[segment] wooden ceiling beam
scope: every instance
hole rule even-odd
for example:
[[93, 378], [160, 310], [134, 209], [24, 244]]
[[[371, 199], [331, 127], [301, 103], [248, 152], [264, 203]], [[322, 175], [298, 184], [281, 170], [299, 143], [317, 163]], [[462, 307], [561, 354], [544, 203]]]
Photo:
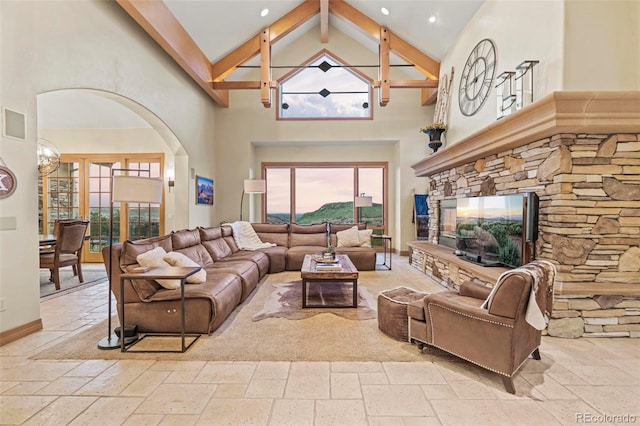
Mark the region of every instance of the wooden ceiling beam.
[[380, 106], [386, 106], [390, 99], [390, 61], [389, 52], [390, 54], [388, 32], [386, 28], [380, 28], [379, 59], [379, 70], [380, 86], [378, 91], [379, 103]]
[[[270, 46], [318, 14], [321, 14], [321, 40], [328, 40], [328, 26], [329, 14], [347, 20], [379, 43], [380, 47], [381, 70], [386, 77], [381, 75], [377, 87], [381, 87], [381, 105], [389, 101], [388, 88], [422, 88], [422, 104], [434, 103], [436, 97], [439, 71], [439, 63], [387, 29], [383, 28], [375, 21], [342, 0], [307, 0], [273, 23], [262, 32], [251, 38], [213, 65], [162, 1], [134, 0], [115, 0], [202, 88], [219, 106], [229, 107], [229, 89], [260, 89], [263, 105], [270, 105], [270, 89], [277, 85], [270, 80]], [[391, 50], [404, 60], [413, 65], [431, 80], [403, 80], [393, 81], [389, 79], [388, 56]], [[261, 82], [222, 82], [240, 65], [261, 54]], [[267, 34], [267, 38], [263, 40], [263, 34]], [[268, 51], [263, 44], [268, 44]]]
[[219, 82], [213, 82], [212, 85], [214, 89], [219, 90], [229, 90], [252, 89], [261, 89], [261, 81], [221, 81]]
[[342, 0], [329, 0], [329, 12], [335, 16], [347, 20], [353, 24], [366, 34], [378, 42], [380, 41], [380, 24], [375, 21], [357, 9], [351, 6]]
[[320, 12], [320, 6], [318, 0], [307, 0], [276, 21], [269, 26], [270, 30], [271, 43], [275, 43], [315, 16]]
[[268, 27], [261, 33], [260, 60], [260, 74], [261, 102], [265, 108], [270, 108], [272, 103], [271, 98], [271, 89], [270, 85], [271, 81], [271, 54], [270, 31]]
[[421, 105], [425, 106], [426, 105], [431, 105], [437, 102], [438, 90], [437, 88], [423, 88], [421, 91]]
[[[213, 82], [212, 85], [214, 89], [219, 90], [231, 90], [254, 89], [261, 89], [261, 81], [229, 81]], [[269, 83], [269, 87], [274, 88], [278, 88], [278, 84], [276, 81], [272, 81]]]
[[421, 72], [431, 80], [439, 80], [440, 64], [429, 56], [423, 53], [418, 49], [390, 31], [390, 49], [404, 60], [412, 64]]
[[[318, 0], [307, 0], [273, 23], [268, 27], [270, 44], [273, 44], [319, 13], [320, 7]], [[248, 40], [239, 47], [212, 65], [212, 80], [216, 82], [220, 81], [236, 70], [236, 68], [259, 54], [261, 50], [261, 33]]]
[[212, 65], [212, 80], [215, 82], [221, 81], [236, 70], [237, 66], [242, 64], [257, 55], [260, 51], [260, 33], [245, 42], [240, 46]]
[[[389, 84], [390, 88], [410, 88], [414, 89], [418, 88], [429, 89], [438, 88], [438, 81], [436, 81], [425, 79], [427, 80], [389, 80]], [[380, 87], [382, 81], [378, 80], [373, 82], [373, 87]]]
[[320, 40], [322, 44], [328, 43], [329, 19], [329, 0], [320, 0]]
[[139, 0], [116, 0], [126, 13], [130, 15], [180, 66], [219, 106], [228, 107], [229, 101], [229, 92], [214, 90], [211, 85], [212, 75], [211, 64], [206, 56], [199, 48], [191, 37], [163, 2]]
[[[390, 49], [404, 60], [413, 65], [428, 78], [434, 80], [438, 80], [440, 64], [435, 60], [410, 44], [395, 34], [391, 31], [387, 30], [387, 34], [389, 38], [389, 45]], [[330, 13], [337, 17], [344, 19], [350, 22], [379, 43], [381, 42], [380, 35], [380, 25], [375, 21], [342, 0], [329, 0]]]

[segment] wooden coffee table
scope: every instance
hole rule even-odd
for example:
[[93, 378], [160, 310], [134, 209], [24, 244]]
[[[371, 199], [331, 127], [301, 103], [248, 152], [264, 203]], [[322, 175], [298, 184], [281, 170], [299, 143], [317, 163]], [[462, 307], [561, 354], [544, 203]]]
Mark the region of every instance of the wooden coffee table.
[[[317, 271], [316, 266], [315, 255], [309, 254], [305, 256], [301, 270], [302, 286], [302, 308], [357, 308], [358, 300], [357, 284], [359, 275], [358, 271], [347, 255], [336, 255], [342, 268], [340, 271], [324, 271], [326, 270]], [[329, 282], [344, 282], [353, 284], [353, 300], [351, 305], [311, 305], [307, 304], [307, 290], [308, 284], [313, 282], [318, 285]]]

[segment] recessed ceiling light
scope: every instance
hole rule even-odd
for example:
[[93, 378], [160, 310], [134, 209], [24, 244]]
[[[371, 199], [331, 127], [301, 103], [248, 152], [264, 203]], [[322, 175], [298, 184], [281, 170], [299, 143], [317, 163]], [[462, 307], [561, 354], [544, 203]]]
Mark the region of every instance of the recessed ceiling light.
[[382, 14], [385, 15], [389, 15], [389, 10], [387, 8], [383, 7], [380, 9]]
[[260, 12], [260, 16], [263, 17], [267, 16], [269, 14], [269, 10], [270, 9], [266, 8], [264, 9]]
[[436, 17], [432, 15], [432, 17], [431, 15], [428, 19], [428, 20], [431, 24], [432, 23], [436, 22], [437, 18]]

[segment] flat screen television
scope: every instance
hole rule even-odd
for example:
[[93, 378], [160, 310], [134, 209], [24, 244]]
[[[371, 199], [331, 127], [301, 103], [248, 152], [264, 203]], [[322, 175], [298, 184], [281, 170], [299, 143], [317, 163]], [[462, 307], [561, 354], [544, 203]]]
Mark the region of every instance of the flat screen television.
[[526, 210], [525, 198], [523, 194], [458, 198], [456, 210], [456, 246], [459, 254], [466, 260], [485, 266], [494, 266], [517, 267], [523, 264], [523, 255], [524, 230]]

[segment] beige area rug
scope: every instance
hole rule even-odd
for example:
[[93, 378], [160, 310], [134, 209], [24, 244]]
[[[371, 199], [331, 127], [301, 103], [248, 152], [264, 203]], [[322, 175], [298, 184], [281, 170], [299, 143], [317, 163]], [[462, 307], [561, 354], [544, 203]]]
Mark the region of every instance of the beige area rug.
[[[275, 289], [264, 305], [263, 309], [252, 317], [252, 321], [258, 321], [267, 318], [284, 318], [292, 320], [304, 319], [324, 313], [330, 313], [346, 319], [354, 320], [377, 319], [376, 299], [364, 286], [358, 285], [358, 309], [349, 307], [341, 308], [302, 308], [302, 288], [301, 279], [288, 283], [277, 283], [272, 285]], [[351, 306], [353, 300], [352, 283], [326, 282], [321, 284], [315, 283], [308, 284], [307, 298], [310, 305], [338, 305]]]
[[[377, 319], [353, 320], [342, 318], [327, 310], [305, 319], [294, 321], [283, 318], [266, 318], [259, 321], [252, 321], [253, 317], [262, 310], [274, 292], [274, 285], [290, 283], [300, 278], [299, 273], [285, 272], [268, 276], [245, 302], [234, 311], [221, 327], [210, 336], [204, 335], [185, 353], [122, 353], [118, 350], [99, 350], [96, 345], [100, 339], [106, 336], [107, 328], [106, 320], [53, 345], [33, 355], [31, 359], [137, 359], [227, 361], [423, 361], [456, 359], [442, 352], [429, 349], [423, 353], [414, 345], [392, 339], [378, 329]], [[381, 290], [393, 288], [406, 283], [399, 274], [372, 271], [361, 272], [359, 281], [376, 297]], [[153, 339], [145, 339], [145, 345]], [[114, 319], [115, 328], [118, 319]]]
[[73, 275], [72, 267], [65, 267], [60, 269], [60, 290], [56, 290], [54, 283], [50, 281], [50, 271], [47, 269], [40, 269], [40, 298], [49, 297], [53, 295], [57, 295], [68, 294], [69, 292], [84, 288], [102, 282], [107, 279], [105, 267], [101, 264], [91, 264], [89, 265], [83, 265], [82, 269], [84, 282], [80, 283], [78, 277]]

